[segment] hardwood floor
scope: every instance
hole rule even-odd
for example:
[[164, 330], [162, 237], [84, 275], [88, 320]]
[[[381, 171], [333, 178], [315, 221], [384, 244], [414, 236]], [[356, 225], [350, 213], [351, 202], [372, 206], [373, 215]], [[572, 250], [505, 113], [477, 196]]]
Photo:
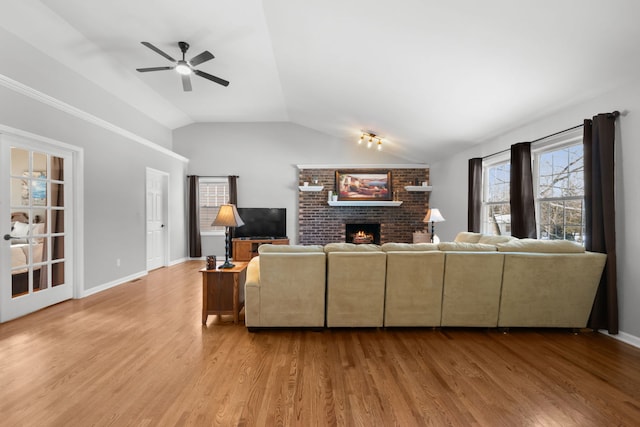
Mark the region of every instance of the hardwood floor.
[[576, 335], [566, 330], [512, 330], [507, 334], [487, 329], [375, 329], [271, 330], [249, 333], [243, 324], [233, 325], [231, 317], [210, 317], [208, 326], [201, 325], [201, 262], [190, 262], [152, 272], [149, 276], [81, 300], [68, 301], [0, 326], [0, 426], [167, 426], [180, 425], [267, 426], [286, 425], [309, 426], [443, 426], [575, 426], [638, 425], [640, 418], [640, 350], [605, 336], [589, 332]]

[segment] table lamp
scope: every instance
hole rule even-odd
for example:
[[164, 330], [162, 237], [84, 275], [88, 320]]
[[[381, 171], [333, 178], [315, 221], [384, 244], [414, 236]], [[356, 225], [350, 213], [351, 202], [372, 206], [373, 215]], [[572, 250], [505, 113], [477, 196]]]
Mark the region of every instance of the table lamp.
[[423, 220], [423, 222], [427, 223], [431, 222], [431, 242], [434, 242], [434, 236], [435, 238], [434, 229], [434, 222], [444, 222], [445, 218], [440, 213], [439, 209], [435, 208], [431, 209], [430, 207], [427, 212]]
[[216, 217], [211, 226], [225, 226], [225, 262], [218, 268], [223, 269], [233, 268], [235, 265], [229, 261], [229, 255], [230, 239], [229, 228], [234, 227], [239, 227], [245, 224], [238, 214], [235, 204], [225, 204], [220, 206]]

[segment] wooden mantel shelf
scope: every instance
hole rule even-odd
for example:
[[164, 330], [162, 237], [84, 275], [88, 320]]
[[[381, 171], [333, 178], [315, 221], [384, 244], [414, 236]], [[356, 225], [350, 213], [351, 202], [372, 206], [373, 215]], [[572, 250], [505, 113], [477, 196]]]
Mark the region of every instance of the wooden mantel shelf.
[[328, 205], [337, 207], [344, 206], [378, 206], [395, 207], [399, 206], [404, 202], [400, 201], [328, 201]]

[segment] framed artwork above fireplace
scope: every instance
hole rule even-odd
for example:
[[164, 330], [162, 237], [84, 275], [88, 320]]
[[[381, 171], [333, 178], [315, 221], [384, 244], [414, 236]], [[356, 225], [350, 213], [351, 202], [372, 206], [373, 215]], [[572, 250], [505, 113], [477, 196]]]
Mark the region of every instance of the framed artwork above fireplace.
[[373, 170], [369, 171], [357, 170], [337, 170], [335, 179], [336, 185], [336, 192], [339, 201], [388, 201], [392, 200], [392, 179], [390, 170]]

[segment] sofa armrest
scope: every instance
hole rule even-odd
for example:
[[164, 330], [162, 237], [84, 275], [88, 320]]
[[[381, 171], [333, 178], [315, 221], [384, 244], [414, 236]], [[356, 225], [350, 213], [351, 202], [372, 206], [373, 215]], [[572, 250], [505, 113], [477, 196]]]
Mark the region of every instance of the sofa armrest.
[[245, 286], [245, 323], [246, 327], [256, 326], [260, 326], [260, 266], [259, 256], [251, 259], [247, 267]]
[[251, 259], [247, 267], [246, 278], [245, 283], [245, 287], [260, 287], [260, 257], [258, 256]]

